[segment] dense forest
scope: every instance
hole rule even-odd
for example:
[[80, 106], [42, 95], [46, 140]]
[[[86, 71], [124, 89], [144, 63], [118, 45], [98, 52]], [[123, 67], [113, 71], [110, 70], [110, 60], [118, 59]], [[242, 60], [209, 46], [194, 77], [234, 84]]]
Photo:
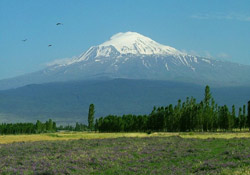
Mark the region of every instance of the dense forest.
[[54, 132], [57, 130], [56, 125], [57, 124], [50, 119], [49, 120], [43, 123], [38, 120], [35, 124], [33, 123], [4, 123], [0, 124], [0, 134], [30, 134], [43, 133]]
[[65, 125], [67, 126], [60, 125], [59, 127], [55, 128], [60, 131], [90, 131], [91, 129], [85, 124], [80, 123], [76, 122], [75, 126], [69, 125]]
[[101, 132], [131, 132], [160, 131], [175, 132], [182, 131], [180, 132], [193, 131], [232, 131], [233, 129], [237, 129], [241, 130], [246, 128], [250, 128], [250, 100], [248, 103], [248, 107], [246, 112], [246, 105], [240, 107], [236, 115], [236, 110], [233, 104], [231, 111], [226, 105], [222, 106], [218, 106], [215, 101], [212, 97], [209, 86], [206, 86], [205, 91], [204, 98], [201, 102], [197, 103], [195, 98], [191, 97], [192, 98], [187, 97], [186, 101], [182, 102], [179, 99], [177, 105], [174, 106], [171, 104], [165, 107], [154, 107], [153, 111], [148, 115], [124, 115], [122, 116], [110, 115], [96, 119], [95, 126], [95, 130]]
[[191, 97], [192, 98], [187, 97], [185, 102], [178, 100], [178, 104], [174, 106], [171, 104], [165, 107], [154, 107], [152, 111], [149, 115], [122, 115], [124, 116], [110, 115], [94, 120], [94, 112], [95, 114], [94, 104], [90, 104], [88, 118], [88, 126], [77, 122], [75, 126], [61, 126], [57, 127], [55, 122], [50, 119], [43, 123], [38, 120], [35, 124], [31, 123], [4, 123], [0, 124], [0, 134], [30, 134], [54, 132], [59, 130], [78, 131], [93, 131], [93, 130], [101, 132], [144, 132], [159, 131], [176, 132], [197, 131], [201, 132], [212, 131], [231, 131], [235, 129], [241, 130], [246, 128], [250, 128], [250, 100], [248, 103], [247, 107], [244, 105], [238, 109], [238, 114], [236, 114], [236, 110], [234, 104], [230, 110], [227, 105], [221, 106], [217, 105], [211, 94], [209, 86], [206, 86], [203, 100], [201, 102], [197, 103], [195, 98]]
[[62, 130], [71, 131], [88, 131], [90, 130], [88, 126], [84, 124], [76, 122], [75, 126], [68, 125], [64, 126], [60, 125], [58, 128], [55, 122], [50, 119], [49, 120], [43, 123], [41, 121], [37, 120], [38, 121], [34, 124], [35, 123], [4, 123], [0, 124], [0, 134], [23, 134], [32, 134], [49, 133], [58, 131]]

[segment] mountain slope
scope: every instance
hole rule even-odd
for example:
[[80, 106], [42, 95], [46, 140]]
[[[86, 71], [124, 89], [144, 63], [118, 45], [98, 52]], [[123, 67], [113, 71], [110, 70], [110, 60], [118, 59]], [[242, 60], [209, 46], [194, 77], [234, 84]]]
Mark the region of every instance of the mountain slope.
[[102, 44], [92, 47], [77, 58], [71, 60], [66, 63], [53, 65], [43, 70], [11, 79], [4, 80], [0, 81], [0, 89], [5, 89], [14, 88], [34, 83], [42, 83], [60, 81], [65, 81], [91, 79], [106, 77], [111, 78], [146, 79], [159, 80], [171, 80], [183, 82], [189, 82], [203, 85], [208, 84], [216, 86], [231, 86], [250, 85], [250, 66], [243, 65], [194, 56], [183, 53], [174, 48], [160, 44], [149, 38], [135, 32], [127, 32], [125, 33], [119, 33], [111, 37], [109, 41], [107, 41]]
[[[169, 104], [176, 104], [179, 98], [183, 100], [187, 97], [193, 96], [199, 101], [203, 99], [204, 91], [204, 86], [195, 85], [193, 84], [168, 81], [143, 80], [115, 79], [113, 80], [90, 80], [59, 83], [52, 83], [36, 85], [30, 85], [15, 89], [10, 90], [0, 91], [0, 122], [36, 121], [37, 119], [44, 120], [51, 118], [57, 121], [65, 124], [70, 123], [74, 123], [78, 121], [87, 123], [87, 117], [89, 104], [94, 103], [96, 108], [95, 117], [105, 116], [109, 114], [123, 115], [124, 114], [146, 114], [150, 113], [154, 106], [165, 106]], [[238, 107], [248, 103], [247, 102], [250, 98], [250, 94], [249, 87], [230, 87], [226, 88], [211, 88], [212, 95], [219, 104], [220, 105], [227, 104], [230, 109], [233, 103]]]

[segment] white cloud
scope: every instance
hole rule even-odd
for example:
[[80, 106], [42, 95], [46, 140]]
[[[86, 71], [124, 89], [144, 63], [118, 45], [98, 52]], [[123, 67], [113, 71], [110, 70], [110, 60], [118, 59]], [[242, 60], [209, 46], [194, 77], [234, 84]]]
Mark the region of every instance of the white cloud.
[[193, 50], [186, 50], [184, 49], [180, 51], [183, 51], [181, 52], [188, 54], [189, 55], [196, 56], [200, 56], [200, 55], [197, 51]]
[[204, 57], [212, 59], [226, 60], [230, 60], [231, 58], [232, 57], [228, 54], [224, 52], [214, 53], [213, 54], [210, 52], [205, 50], [201, 51], [197, 52], [199, 51], [191, 50], [180, 50], [183, 52], [189, 55], [196, 56]]
[[202, 55], [207, 58], [213, 58], [213, 55], [208, 51], [204, 51], [204, 53]]
[[204, 57], [209, 58], [213, 58], [214, 56], [208, 51], [200, 51], [200, 52], [193, 50], [183, 50], [181, 51], [189, 55], [196, 56]]
[[218, 53], [217, 56], [219, 58], [229, 58], [230, 57], [227, 53], [221, 52], [222, 53]]
[[243, 21], [250, 22], [250, 15], [234, 13], [226, 14], [220, 13], [216, 13], [212, 14], [209, 13], [205, 14], [197, 14], [191, 15], [191, 18], [197, 19], [201, 19], [202, 21], [202, 19], [207, 20], [211, 19], [220, 20], [232, 20]]
[[46, 63], [46, 66], [51, 66], [65, 64], [69, 62], [73, 59], [75, 58], [64, 58], [62, 59], [57, 59], [50, 62]]

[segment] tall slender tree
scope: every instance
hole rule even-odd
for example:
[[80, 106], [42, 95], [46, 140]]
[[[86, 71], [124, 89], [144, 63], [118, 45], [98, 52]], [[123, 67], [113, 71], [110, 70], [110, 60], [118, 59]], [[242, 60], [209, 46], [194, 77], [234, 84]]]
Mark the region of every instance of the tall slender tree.
[[210, 127], [211, 123], [211, 108], [210, 104], [212, 96], [210, 92], [210, 87], [207, 85], [205, 88], [204, 101], [205, 106], [204, 104], [203, 119], [204, 119], [203, 122], [203, 130], [206, 131], [212, 128]]
[[36, 125], [36, 129], [37, 133], [41, 133], [42, 131], [42, 123], [38, 120], [37, 119]]
[[94, 104], [90, 104], [89, 108], [88, 119], [88, 126], [90, 130], [93, 130], [94, 128], [94, 115], [95, 111], [94, 108]]
[[238, 115], [239, 121], [239, 125], [240, 131], [242, 129], [243, 125], [243, 120], [242, 109], [240, 106]]
[[247, 126], [249, 129], [250, 132], [250, 101], [248, 101], [248, 108], [247, 121]]
[[246, 105], [243, 105], [243, 118], [242, 116], [243, 122], [242, 120], [243, 124], [243, 128], [247, 127], [246, 126], [247, 121], [246, 110]]
[[212, 96], [210, 91], [210, 87], [207, 85], [205, 88], [205, 94], [204, 99], [204, 103], [206, 107], [210, 105], [210, 101]]
[[234, 129], [235, 128], [237, 127], [236, 119], [236, 116], [235, 105], [232, 105], [232, 114], [231, 112], [232, 119], [231, 117], [232, 121], [232, 125]]

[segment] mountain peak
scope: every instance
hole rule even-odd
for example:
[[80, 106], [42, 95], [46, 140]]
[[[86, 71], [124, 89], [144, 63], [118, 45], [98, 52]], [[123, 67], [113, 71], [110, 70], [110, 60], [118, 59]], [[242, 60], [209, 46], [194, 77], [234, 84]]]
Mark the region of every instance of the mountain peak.
[[161, 55], [167, 55], [165, 54], [172, 55], [183, 55], [183, 53], [179, 51], [174, 48], [160, 44], [147, 37], [140, 34], [136, 32], [129, 32], [131, 31], [123, 33], [118, 33], [114, 35], [107, 41], [98, 46], [101, 48], [104, 47], [111, 46], [115, 47], [116, 50], [122, 54], [137, 54], [154, 55], [152, 54]]

